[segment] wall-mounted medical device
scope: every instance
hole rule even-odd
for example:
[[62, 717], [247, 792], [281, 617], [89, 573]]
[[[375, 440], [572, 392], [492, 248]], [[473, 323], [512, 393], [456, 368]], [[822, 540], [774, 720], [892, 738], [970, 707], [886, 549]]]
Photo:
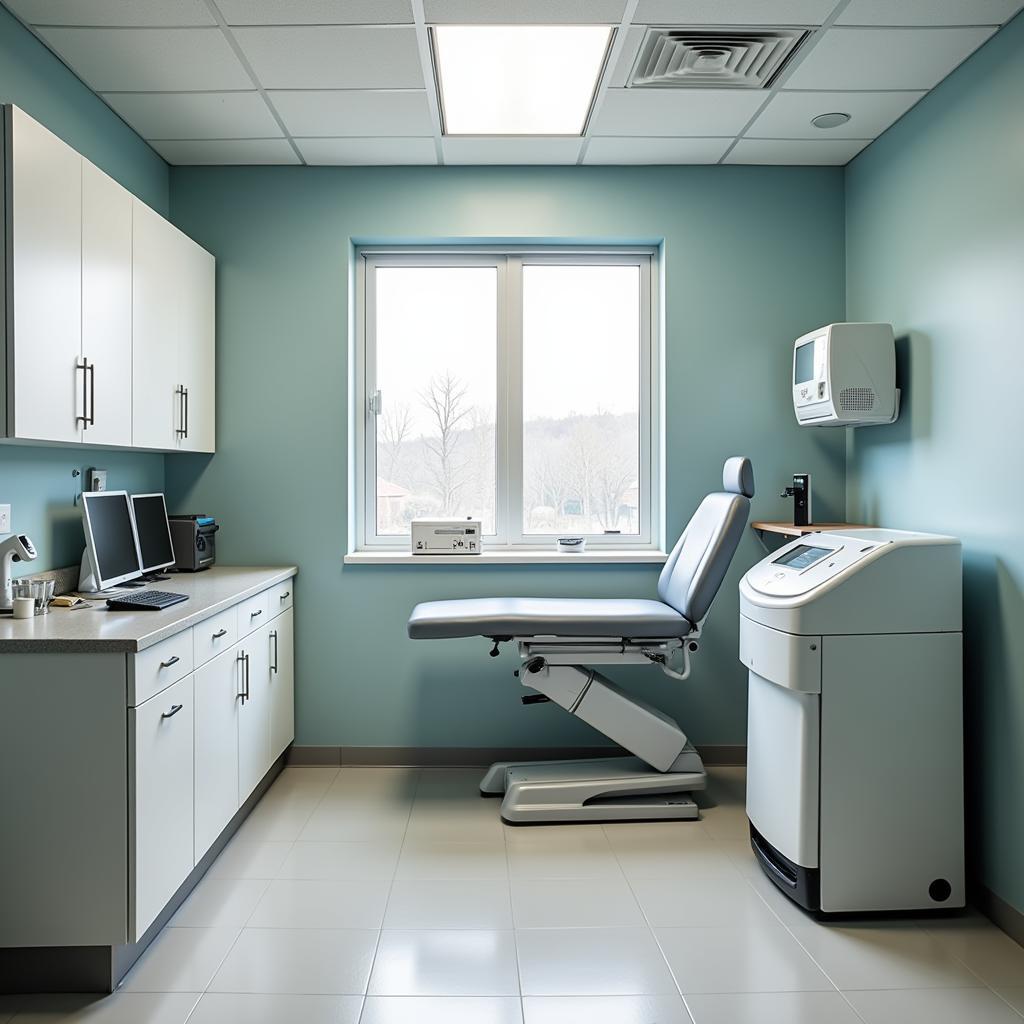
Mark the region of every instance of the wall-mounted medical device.
[[482, 523], [479, 519], [466, 518], [464, 519], [413, 519], [411, 525], [411, 537], [412, 553], [416, 555], [475, 555], [481, 553], [482, 541]]
[[895, 383], [895, 342], [892, 325], [887, 323], [835, 323], [824, 326], [797, 339], [793, 350], [792, 379], [794, 411], [799, 424], [805, 426], [865, 426], [893, 423], [898, 416], [900, 393]]
[[835, 913], [963, 908], [964, 904], [964, 829], [961, 545], [956, 538], [890, 530], [854, 529], [806, 535], [780, 548], [749, 570], [740, 583], [740, 659], [749, 669], [747, 807], [753, 851], [767, 876], [794, 901], [811, 910]]
[[795, 526], [807, 526], [813, 523], [812, 514], [811, 477], [809, 473], [795, 473], [793, 477], [793, 484], [781, 493], [780, 497], [793, 498], [794, 504], [793, 522]]

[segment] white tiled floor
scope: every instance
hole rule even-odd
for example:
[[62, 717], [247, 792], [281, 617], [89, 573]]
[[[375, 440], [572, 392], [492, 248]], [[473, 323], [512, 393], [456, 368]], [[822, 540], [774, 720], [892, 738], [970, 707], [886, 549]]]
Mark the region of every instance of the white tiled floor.
[[478, 797], [479, 771], [450, 770], [292, 768], [283, 773], [205, 878], [113, 997], [0, 996], [0, 1023], [72, 1024], [593, 1024], [1007, 1024], [1024, 1019], [1024, 951], [978, 914], [936, 919], [818, 923], [786, 900], [761, 875], [746, 840], [741, 769], [713, 769], [700, 823], [508, 828], [499, 823], [498, 802]]

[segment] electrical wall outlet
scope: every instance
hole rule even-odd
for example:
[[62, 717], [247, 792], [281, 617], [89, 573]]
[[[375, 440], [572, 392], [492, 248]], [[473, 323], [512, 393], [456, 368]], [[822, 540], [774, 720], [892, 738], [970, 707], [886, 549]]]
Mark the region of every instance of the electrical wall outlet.
[[87, 490], [95, 492], [107, 490], [107, 471], [99, 469], [93, 468], [88, 470], [87, 479]]
[[0, 535], [8, 534], [12, 532], [11, 527], [11, 504], [0, 504]]

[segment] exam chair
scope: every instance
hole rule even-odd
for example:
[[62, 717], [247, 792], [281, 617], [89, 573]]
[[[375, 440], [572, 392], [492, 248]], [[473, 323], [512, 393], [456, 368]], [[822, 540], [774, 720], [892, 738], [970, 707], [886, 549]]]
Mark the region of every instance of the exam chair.
[[727, 572], [747, 521], [755, 484], [750, 459], [735, 456], [724, 463], [723, 490], [707, 495], [694, 513], [664, 565], [658, 581], [657, 599], [593, 599], [491, 598], [420, 603], [412, 611], [407, 627], [411, 639], [448, 639], [481, 636], [493, 640], [495, 656], [500, 642], [516, 640], [520, 652], [520, 683], [538, 693], [523, 698], [524, 703], [553, 701], [635, 755], [583, 760], [494, 764], [481, 782], [482, 795], [504, 795], [500, 816], [509, 824], [681, 819], [697, 819], [699, 811], [689, 792], [705, 788], [706, 773], [699, 755], [675, 720], [628, 693], [589, 665], [650, 665], [676, 680], [686, 680], [709, 609]]

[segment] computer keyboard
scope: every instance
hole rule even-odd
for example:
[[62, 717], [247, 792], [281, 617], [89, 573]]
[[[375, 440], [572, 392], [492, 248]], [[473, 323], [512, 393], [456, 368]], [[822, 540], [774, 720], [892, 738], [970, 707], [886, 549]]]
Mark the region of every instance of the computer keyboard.
[[140, 610], [161, 610], [173, 605], [187, 600], [187, 595], [155, 590], [145, 590], [140, 592], [107, 599], [107, 607], [111, 610], [135, 611]]

